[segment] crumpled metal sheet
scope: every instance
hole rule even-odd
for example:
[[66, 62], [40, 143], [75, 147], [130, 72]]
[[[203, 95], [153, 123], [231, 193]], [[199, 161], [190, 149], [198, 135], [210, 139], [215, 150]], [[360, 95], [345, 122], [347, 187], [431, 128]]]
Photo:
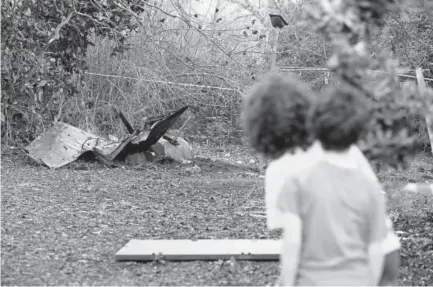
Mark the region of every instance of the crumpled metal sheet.
[[120, 143], [109, 141], [101, 137], [85, 131], [71, 125], [61, 122], [57, 122], [57, 123], [40, 135], [25, 148], [29, 156], [37, 162], [44, 164], [53, 169], [61, 167], [76, 160], [81, 155], [85, 152], [96, 149], [103, 154], [109, 154], [118, 147]]
[[[167, 131], [189, 106], [185, 106], [177, 110], [166, 115], [161, 116], [156, 119], [149, 131], [134, 131], [121, 141], [112, 141], [85, 131], [64, 122], [58, 122], [49, 129], [40, 135], [25, 148], [29, 156], [36, 161], [53, 169], [62, 167], [76, 160], [85, 152], [92, 152], [98, 160], [107, 165], [115, 165], [114, 160], [124, 160], [129, 154], [142, 153], [159, 142]], [[186, 149], [189, 145], [184, 148], [177, 151], [175, 147], [165, 147], [166, 155], [172, 157], [176, 160], [180, 160], [184, 157], [191, 158], [191, 151]]]

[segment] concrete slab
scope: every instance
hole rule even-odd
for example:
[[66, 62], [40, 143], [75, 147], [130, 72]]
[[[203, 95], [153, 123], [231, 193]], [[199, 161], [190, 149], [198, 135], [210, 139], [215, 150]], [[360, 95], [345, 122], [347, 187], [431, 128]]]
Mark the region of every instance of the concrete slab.
[[133, 239], [115, 254], [115, 259], [119, 261], [154, 261], [159, 255], [165, 260], [181, 261], [198, 260], [204, 260], [208, 261], [221, 259], [226, 260], [232, 257], [238, 260], [262, 260], [275, 261], [279, 260], [281, 240], [259, 240], [237, 239], [205, 240], [143, 240]]

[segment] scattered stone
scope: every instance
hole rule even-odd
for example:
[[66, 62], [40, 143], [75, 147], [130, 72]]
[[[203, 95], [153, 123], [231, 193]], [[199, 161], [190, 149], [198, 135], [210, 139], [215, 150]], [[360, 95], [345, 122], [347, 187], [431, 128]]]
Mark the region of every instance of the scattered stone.
[[188, 174], [196, 174], [201, 172], [201, 168], [199, 166], [195, 165], [196, 166], [190, 167], [185, 168], [185, 172]]

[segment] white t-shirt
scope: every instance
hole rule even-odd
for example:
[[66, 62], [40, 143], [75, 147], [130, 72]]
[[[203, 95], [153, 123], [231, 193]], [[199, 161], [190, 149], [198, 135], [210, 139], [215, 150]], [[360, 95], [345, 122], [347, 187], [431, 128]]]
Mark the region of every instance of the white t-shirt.
[[[379, 181], [367, 160], [357, 146], [353, 145], [348, 151], [342, 152], [336, 152], [324, 151], [319, 141], [315, 142], [306, 152], [300, 149], [296, 150], [295, 154], [286, 154], [270, 163], [266, 171], [265, 182], [265, 199], [267, 214], [267, 225], [270, 230], [283, 228], [281, 212], [276, 208], [279, 194], [282, 189], [286, 179], [289, 177], [301, 177], [303, 173], [320, 160], [328, 162], [334, 165], [350, 169], [354, 168], [361, 172], [372, 181], [380, 185]], [[388, 229], [388, 234], [382, 245], [385, 255], [401, 247], [399, 239], [394, 232], [391, 220], [387, 217], [386, 220], [386, 225]]]
[[308, 150], [304, 151], [300, 148], [296, 149], [294, 154], [287, 153], [275, 160], [269, 163], [265, 175], [265, 201], [267, 213], [267, 227], [272, 230], [283, 228], [281, 213], [276, 208], [277, 197], [283, 186], [287, 176], [300, 173], [317, 160], [318, 156], [321, 156], [322, 150], [320, 143], [315, 142]]

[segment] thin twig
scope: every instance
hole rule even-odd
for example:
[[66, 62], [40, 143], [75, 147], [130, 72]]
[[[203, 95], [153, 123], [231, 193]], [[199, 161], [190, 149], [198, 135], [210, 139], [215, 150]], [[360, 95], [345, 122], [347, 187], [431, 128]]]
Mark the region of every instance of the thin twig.
[[48, 41], [48, 45], [52, 43], [54, 41], [59, 39], [60, 37], [60, 33], [59, 35], [61, 28], [62, 28], [67, 24], [68, 24], [74, 13], [74, 11], [73, 11], [55, 28], [54, 36]]
[[[425, 101], [425, 97], [427, 96], [427, 89], [424, 77], [421, 69], [416, 70], [416, 76], [418, 84], [419, 93], [421, 98]], [[433, 116], [427, 114], [425, 118], [428, 134], [431, 145], [432, 154], [433, 152], [433, 129], [432, 131], [433, 125]]]
[[[224, 49], [224, 48], [219, 45], [219, 44], [215, 42], [215, 40], [211, 38], [202, 31], [191, 24], [191, 22], [187, 19], [183, 17], [180, 17], [184, 22], [186, 24], [190, 27], [196, 31], [204, 37], [210, 42], [219, 50], [223, 53], [233, 61], [239, 65], [245, 67], [243, 68], [247, 68], [246, 66], [238, 61], [229, 54], [231, 53], [227, 53]], [[187, 14], [183, 9], [182, 7], [176, 5], [171, 1], [176, 10], [178, 10], [179, 14]]]
[[178, 132], [174, 138], [172, 140], [174, 143], [180, 135], [183, 130], [186, 126], [191, 118], [191, 116], [189, 117], [188, 118], [180, 128], [178, 131]]
[[[158, 7], [148, 3], [147, 1], [143, 1], [142, 3], [149, 7], [153, 8], [170, 17], [175, 18], [181, 18], [176, 15], [173, 15], [169, 13]], [[141, 7], [144, 9], [142, 5]]]
[[[429, 46], [431, 45], [425, 43], [419, 39], [414, 37], [408, 32], [406, 28], [401, 21], [394, 16], [391, 16], [399, 25], [404, 31], [406, 33], [408, 37], [416, 41], [426, 47], [430, 49], [431, 50], [433, 50], [433, 46]], [[387, 20], [388, 24], [390, 23]]]
[[143, 28], [145, 28], [142, 22], [142, 19], [126, 5], [123, 4], [125, 3], [121, 3], [121, 4], [114, 1], [114, 4], [121, 9], [131, 14], [138, 22]]
[[85, 17], [98, 24], [102, 26], [101, 27], [105, 28], [121, 36], [123, 36], [118, 30], [111, 28], [107, 25], [103, 23], [89, 15], [84, 13], [82, 13], [76, 10], [74, 6], [74, 13], [81, 16]]

